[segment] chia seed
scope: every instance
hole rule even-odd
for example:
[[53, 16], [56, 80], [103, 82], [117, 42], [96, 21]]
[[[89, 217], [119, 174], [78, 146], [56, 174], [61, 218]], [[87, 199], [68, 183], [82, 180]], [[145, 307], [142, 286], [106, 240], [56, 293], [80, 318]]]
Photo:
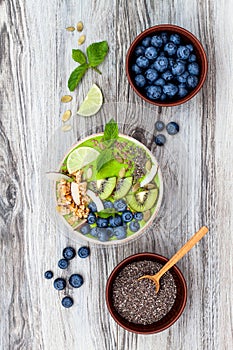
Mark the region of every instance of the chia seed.
[[164, 317], [171, 309], [175, 301], [177, 289], [172, 275], [170, 272], [166, 272], [160, 279], [160, 291], [156, 294], [154, 282], [148, 279], [143, 279], [138, 282], [138, 278], [147, 274], [152, 275], [158, 272], [162, 267], [162, 265], [154, 261], [143, 260], [132, 263], [123, 268], [122, 270], [116, 278], [113, 284], [113, 304], [117, 312], [125, 319], [136, 324], [148, 325], [158, 321]]

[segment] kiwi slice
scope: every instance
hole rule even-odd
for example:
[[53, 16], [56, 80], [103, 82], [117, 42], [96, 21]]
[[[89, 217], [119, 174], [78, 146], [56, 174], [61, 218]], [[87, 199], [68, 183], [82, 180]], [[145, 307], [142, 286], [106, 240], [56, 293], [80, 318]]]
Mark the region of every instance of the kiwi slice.
[[127, 203], [128, 203], [132, 210], [139, 212], [143, 212], [152, 208], [156, 201], [158, 196], [158, 188], [144, 191], [137, 192], [136, 194], [130, 194], [126, 196]]
[[110, 196], [114, 189], [116, 185], [116, 177], [111, 177], [109, 178], [98, 180], [94, 182], [90, 182], [88, 186], [90, 190], [91, 190], [94, 192], [103, 200], [107, 199]]
[[130, 189], [132, 185], [132, 182], [133, 178], [131, 177], [125, 177], [127, 178], [120, 179], [118, 180], [116, 185], [116, 189], [114, 193], [114, 199], [117, 200], [124, 197], [128, 192]]

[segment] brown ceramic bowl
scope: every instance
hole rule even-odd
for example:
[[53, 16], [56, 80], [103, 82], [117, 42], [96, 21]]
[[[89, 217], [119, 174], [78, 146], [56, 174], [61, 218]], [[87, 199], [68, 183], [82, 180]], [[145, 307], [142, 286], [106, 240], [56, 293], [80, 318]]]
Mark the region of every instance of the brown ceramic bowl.
[[[185, 103], [197, 94], [203, 85], [206, 78], [207, 72], [207, 57], [202, 45], [196, 37], [192, 33], [185, 29], [176, 25], [166, 24], [157, 25], [147, 29], [137, 36], [131, 45], [127, 53], [126, 62], [126, 71], [127, 77], [131, 86], [134, 90], [141, 98], [150, 103], [158, 106], [162, 106], [166, 107], [178, 105]], [[167, 32], [168, 34], [172, 34], [176, 33], [180, 35], [184, 44], [192, 44], [194, 48], [194, 52], [197, 57], [197, 62], [200, 67], [199, 84], [191, 91], [185, 97], [177, 99], [175, 97], [169, 101], [162, 101], [152, 100], [148, 98], [144, 92], [135, 85], [134, 78], [134, 74], [131, 70], [131, 67], [135, 60], [134, 52], [136, 47], [138, 46], [145, 37], [150, 36], [163, 32]]]
[[153, 261], [157, 262], [163, 265], [169, 260], [165, 257], [157, 254], [144, 252], [146, 253], [139, 253], [128, 257], [119, 263], [114, 269], [110, 275], [107, 282], [106, 289], [106, 301], [108, 309], [111, 315], [116, 322], [122, 327], [128, 331], [133, 332], [139, 334], [151, 334], [160, 332], [166, 329], [176, 322], [181, 315], [184, 309], [186, 304], [187, 294], [187, 288], [185, 280], [181, 272], [177, 266], [173, 266], [169, 271], [172, 275], [174, 279], [177, 289], [177, 293], [175, 301], [170, 311], [160, 320], [156, 322], [149, 325], [145, 325], [135, 324], [126, 320], [118, 313], [114, 307], [112, 298], [113, 284], [116, 277], [123, 268], [127, 265], [136, 261], [146, 260]]

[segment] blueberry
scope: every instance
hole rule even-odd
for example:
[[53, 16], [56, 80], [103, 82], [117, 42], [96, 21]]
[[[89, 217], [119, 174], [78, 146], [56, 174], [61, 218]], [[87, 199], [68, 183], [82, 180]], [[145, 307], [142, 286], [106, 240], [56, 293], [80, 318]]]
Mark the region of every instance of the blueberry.
[[44, 277], [47, 279], [51, 279], [53, 276], [53, 272], [49, 270], [50, 271], [46, 271], [44, 274]]
[[181, 73], [183, 74], [177, 76], [176, 79], [177, 81], [181, 83], [185, 83], [187, 78], [189, 74], [189, 72], [188, 71], [184, 71], [184, 73]]
[[58, 267], [62, 269], [66, 269], [67, 268], [69, 263], [67, 259], [60, 259], [58, 262]]
[[168, 97], [174, 97], [178, 91], [178, 90], [177, 86], [173, 85], [175, 84], [169, 83], [165, 85], [164, 84], [163, 91]]
[[178, 133], [179, 131], [179, 125], [175, 122], [170, 122], [166, 125], [166, 129], [169, 135], [174, 135]]
[[139, 87], [143, 87], [144, 85], [145, 87], [146, 81], [145, 77], [141, 74], [137, 75], [136, 75], [134, 79], [135, 79], [135, 84]]
[[197, 76], [193, 75], [189, 75], [187, 78], [186, 84], [188, 88], [194, 89], [198, 84], [198, 80]]
[[187, 44], [186, 46], [189, 50], [191, 53], [194, 49], [194, 48], [192, 44]]
[[[164, 122], [161, 121], [157, 121], [155, 124], [155, 129], [158, 131], [162, 131], [163, 130], [165, 126]], [[135, 214], [137, 214], [136, 212]]]
[[109, 226], [108, 225], [108, 219], [99, 217], [96, 219], [96, 222], [97, 226], [101, 228]]
[[126, 233], [127, 235], [126, 230], [126, 228], [124, 226], [121, 226], [114, 228], [114, 233], [117, 238], [118, 239], [122, 239], [126, 238]]
[[[136, 212], [135, 214], [134, 212], [134, 216], [135, 220], [140, 221], [143, 219], [143, 213], [139, 212]], [[163, 123], [163, 124], [165, 123], [161, 122], [159, 123]]]
[[65, 289], [66, 285], [66, 281], [62, 278], [58, 278], [54, 280], [54, 288], [58, 290], [61, 290]]
[[136, 56], [140, 56], [144, 55], [145, 51], [145, 47], [143, 46], [137, 46], [134, 52], [134, 53]]
[[113, 203], [110, 201], [103, 201], [103, 204], [105, 209], [108, 208], [113, 208]]
[[165, 84], [165, 80], [162, 78], [157, 79], [154, 83], [156, 85], [160, 86], [164, 86]]
[[87, 222], [90, 224], [92, 224], [96, 222], [96, 217], [94, 213], [90, 212], [87, 218]]
[[99, 228], [98, 233], [98, 237], [99, 241], [104, 242], [109, 240], [109, 235], [107, 229], [108, 228]]
[[80, 232], [84, 235], [88, 234], [89, 233], [90, 233], [91, 228], [89, 224], [87, 223], [85, 224], [80, 228]]
[[168, 42], [164, 47], [164, 51], [167, 52], [168, 55], [171, 56], [175, 55], [175, 54], [177, 50], [177, 46], [172, 42]]
[[179, 88], [178, 92], [178, 96], [181, 98], [185, 97], [188, 93], [188, 91], [186, 87], [186, 86], [183, 85], [185, 84], [182, 84], [178, 85], [178, 90]]
[[181, 41], [181, 39], [180, 35], [179, 35], [175, 33], [176, 34], [171, 34], [170, 37], [170, 41], [177, 45], [179, 45]]
[[160, 101], [165, 101], [167, 99], [167, 95], [164, 93], [163, 92], [160, 98]]
[[122, 218], [123, 222], [128, 222], [132, 221], [133, 217], [133, 215], [131, 211], [127, 210], [126, 211], [122, 213]]
[[81, 286], [83, 283], [83, 277], [81, 275], [77, 274], [72, 274], [69, 279], [69, 283], [72, 287], [77, 288], [81, 287]]
[[99, 228], [98, 227], [95, 227], [91, 228], [90, 234], [95, 237], [98, 237], [98, 232]]
[[155, 140], [154, 140], [156, 145], [161, 146], [163, 146], [164, 145], [166, 141], [166, 137], [162, 134], [157, 134], [159, 135], [155, 136]]
[[63, 306], [63, 307], [68, 308], [70, 308], [73, 304], [73, 299], [71, 297], [67, 296], [63, 298], [61, 302]]
[[158, 55], [158, 53], [155, 47], [149, 46], [151, 47], [148, 47], [145, 51], [145, 57], [149, 59], [150, 60], [151, 60], [155, 59]]
[[151, 38], [149, 37], [145, 37], [142, 41], [142, 45], [145, 47], [149, 47], [151, 42]]
[[109, 237], [115, 236], [114, 235], [114, 229], [111, 227], [107, 227], [106, 230], [107, 233]]
[[147, 68], [149, 65], [149, 61], [146, 57], [142, 56], [139, 56], [136, 60], [136, 64], [141, 68]]
[[182, 46], [182, 45], [178, 47], [177, 52], [177, 57], [183, 60], [187, 60], [190, 54], [190, 50], [186, 47], [188, 46]]
[[162, 75], [162, 78], [166, 81], [171, 81], [174, 77], [171, 71], [169, 70], [165, 71]]
[[88, 205], [88, 207], [90, 210], [90, 211], [94, 213], [95, 212], [97, 212], [97, 208], [95, 203], [94, 202], [90, 202]]
[[172, 68], [176, 62], [176, 60], [174, 58], [170, 57], [168, 59], [170, 69], [171, 68]]
[[159, 35], [154, 35], [151, 40], [151, 45], [152, 45], [159, 48], [160, 47], [163, 45], [163, 40], [161, 36]]
[[129, 228], [132, 232], [136, 232], [140, 229], [140, 225], [138, 221], [132, 221], [131, 223], [130, 221]]
[[149, 68], [149, 69], [145, 71], [145, 76], [148, 81], [151, 82], [155, 81], [158, 77], [158, 73], [155, 69]]
[[114, 207], [117, 211], [122, 212], [126, 210], [127, 209], [127, 205], [125, 201], [122, 199], [118, 199], [120, 200], [116, 200], [114, 203]]
[[192, 63], [190, 62], [196, 62], [196, 58], [197, 59], [195, 54], [191, 54], [188, 59], [188, 62]]
[[160, 35], [162, 39], [164, 44], [166, 44], [168, 41], [168, 34], [166, 32], [162, 32]]
[[158, 100], [160, 97], [162, 93], [162, 91], [161, 87], [156, 85], [157, 86], [152, 85], [148, 87], [147, 86], [146, 93], [147, 97], [152, 100]]
[[180, 61], [177, 60], [177, 61], [172, 68], [172, 74], [175, 75], [180, 75], [184, 73], [185, 69], [185, 64]]
[[84, 247], [80, 247], [78, 250], [78, 256], [81, 258], [85, 258], [89, 256], [90, 255], [90, 251], [89, 247], [83, 246]]
[[75, 249], [71, 247], [66, 247], [63, 251], [63, 257], [68, 260], [70, 260], [74, 258], [76, 254]]
[[193, 62], [189, 64], [188, 65], [188, 70], [190, 74], [195, 75], [199, 75], [199, 67], [198, 63], [194, 62]]
[[133, 64], [131, 68], [132, 71], [136, 74], [140, 74], [142, 72], [141, 68], [136, 65], [138, 64]]
[[118, 214], [114, 215], [116, 216], [110, 216], [109, 219], [109, 223], [110, 227], [117, 227], [122, 225], [122, 217]]
[[155, 68], [158, 72], [162, 72], [166, 71], [166, 70], [168, 67], [168, 60], [167, 58], [163, 56], [159, 56], [153, 64], [153, 68]]

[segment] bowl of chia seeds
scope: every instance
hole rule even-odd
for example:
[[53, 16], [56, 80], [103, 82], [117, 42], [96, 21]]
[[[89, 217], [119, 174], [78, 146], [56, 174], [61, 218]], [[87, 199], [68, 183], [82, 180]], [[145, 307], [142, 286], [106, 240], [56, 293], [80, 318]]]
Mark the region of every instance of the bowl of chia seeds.
[[145, 279], [138, 281], [138, 278], [146, 274], [151, 275], [157, 273], [168, 260], [166, 257], [152, 253], [140, 253], [128, 257], [119, 263], [114, 269], [108, 279], [106, 287], [106, 301], [109, 312], [115, 321], [122, 327], [128, 331], [140, 334], [151, 334], [160, 332], [166, 329], [176, 322], [181, 315], [186, 305], [187, 293], [187, 288], [185, 280], [181, 272], [177, 266], [173, 266], [170, 270], [163, 275], [160, 280], [160, 290], [156, 295], [154, 283], [150, 279]]

